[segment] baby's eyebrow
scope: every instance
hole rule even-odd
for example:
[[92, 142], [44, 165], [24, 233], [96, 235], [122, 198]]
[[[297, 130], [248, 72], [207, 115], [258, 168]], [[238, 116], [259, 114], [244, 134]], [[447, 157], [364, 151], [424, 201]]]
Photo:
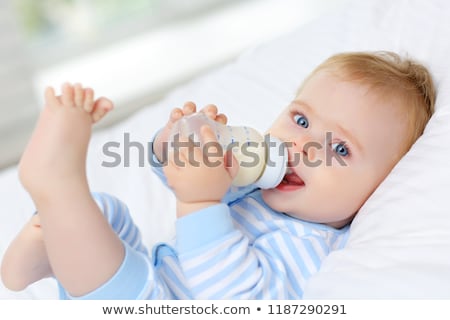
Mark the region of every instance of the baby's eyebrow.
[[305, 109], [310, 114], [315, 114], [315, 112], [314, 110], [309, 104], [302, 100], [297, 99], [292, 101], [293, 103]]
[[363, 147], [362, 145], [355, 137], [350, 131], [338, 124], [336, 124], [336, 126], [340, 132], [342, 132], [343, 135], [348, 138], [351, 144], [355, 146], [358, 150], [363, 151]]

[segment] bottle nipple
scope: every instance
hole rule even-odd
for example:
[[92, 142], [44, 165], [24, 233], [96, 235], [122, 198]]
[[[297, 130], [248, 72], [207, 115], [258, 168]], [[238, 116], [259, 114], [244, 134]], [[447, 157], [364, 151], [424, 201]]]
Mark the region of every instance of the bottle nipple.
[[287, 149], [285, 145], [282, 141], [275, 137], [268, 135], [267, 134], [265, 139], [266, 147], [266, 162], [264, 170], [259, 178], [255, 183], [255, 185], [263, 189], [270, 189], [275, 187], [280, 184], [287, 171], [288, 158], [288, 154]]

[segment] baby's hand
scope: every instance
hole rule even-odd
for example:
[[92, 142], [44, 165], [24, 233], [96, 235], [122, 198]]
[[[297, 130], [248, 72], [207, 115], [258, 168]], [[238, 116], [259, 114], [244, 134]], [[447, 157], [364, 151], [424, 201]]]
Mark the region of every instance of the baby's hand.
[[175, 152], [170, 152], [167, 166], [164, 167], [164, 171], [168, 184], [174, 192], [177, 198], [177, 216], [180, 217], [207, 207], [219, 203], [229, 188], [236, 172], [233, 168], [226, 163], [228, 157], [223, 154], [222, 148], [216, 139], [215, 134], [210, 127], [205, 125], [201, 129], [202, 142], [204, 141], [203, 147], [196, 145], [185, 137], [180, 137], [180, 148]]
[[[165, 152], [167, 152], [164, 147], [168, 142], [174, 123], [184, 116], [192, 114], [196, 112], [196, 105], [192, 102], [186, 102], [182, 109], [176, 108], [171, 111], [169, 119], [167, 123], [155, 139], [153, 147], [154, 152], [158, 160], [161, 162], [168, 157], [163, 157]], [[201, 111], [207, 115], [211, 119], [220, 123], [225, 124], [227, 123], [227, 117], [223, 114], [218, 114], [218, 110], [216, 106], [211, 104], [204, 107]]]
[[226, 115], [221, 113], [219, 115], [217, 106], [213, 104], [210, 104], [206, 106], [199, 112], [202, 112], [206, 114], [209, 118], [224, 125], [228, 124], [227, 123], [227, 119]]

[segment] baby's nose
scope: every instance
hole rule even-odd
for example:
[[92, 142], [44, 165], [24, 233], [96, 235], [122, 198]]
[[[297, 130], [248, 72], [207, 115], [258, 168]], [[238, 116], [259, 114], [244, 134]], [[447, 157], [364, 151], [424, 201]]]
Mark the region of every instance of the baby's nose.
[[317, 141], [305, 136], [300, 138], [292, 139], [290, 143], [290, 152], [289, 152], [296, 161], [301, 160], [304, 165], [311, 166], [316, 166], [318, 155], [319, 150], [323, 148], [321, 144]]

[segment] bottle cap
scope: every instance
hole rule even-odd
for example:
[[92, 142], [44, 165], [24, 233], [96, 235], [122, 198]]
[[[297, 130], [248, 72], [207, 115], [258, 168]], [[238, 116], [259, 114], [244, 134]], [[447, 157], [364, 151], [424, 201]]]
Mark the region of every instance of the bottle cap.
[[265, 140], [266, 144], [266, 164], [263, 172], [259, 179], [255, 183], [255, 185], [263, 189], [268, 189], [276, 187], [282, 180], [287, 171], [288, 155], [288, 151], [285, 145], [282, 141], [275, 137], [266, 134]]

